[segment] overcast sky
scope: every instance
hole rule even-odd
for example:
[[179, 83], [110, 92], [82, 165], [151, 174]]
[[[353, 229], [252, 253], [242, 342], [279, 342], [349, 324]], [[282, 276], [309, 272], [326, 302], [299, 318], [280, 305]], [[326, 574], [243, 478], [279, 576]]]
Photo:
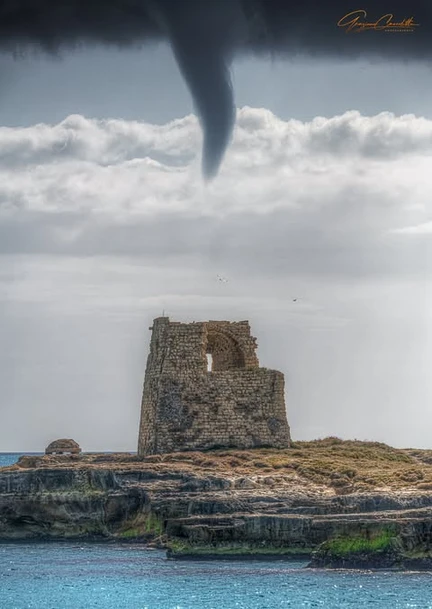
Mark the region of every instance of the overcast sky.
[[[205, 188], [200, 177], [201, 134], [188, 93], [167, 46], [141, 52], [88, 51], [65, 57], [64, 61], [0, 59], [0, 451], [39, 451], [57, 437], [73, 437], [86, 450], [135, 450], [143, 379], [152, 319], [165, 311], [173, 320], [250, 319], [261, 365], [281, 370], [286, 376], [286, 402], [293, 438], [308, 439], [330, 435], [383, 441], [398, 446], [431, 447], [432, 404], [432, 334], [431, 246], [432, 230], [432, 76], [430, 68], [388, 64], [247, 60], [234, 64], [234, 77], [238, 115], [234, 138], [217, 179]], [[229, 280], [219, 283], [217, 273]]]

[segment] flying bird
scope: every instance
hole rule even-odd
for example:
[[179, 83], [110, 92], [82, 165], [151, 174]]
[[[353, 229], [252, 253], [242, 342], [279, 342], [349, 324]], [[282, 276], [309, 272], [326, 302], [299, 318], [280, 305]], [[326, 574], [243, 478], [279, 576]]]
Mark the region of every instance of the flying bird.
[[432, 61], [432, 0], [373, 0], [367, 9], [355, 10], [351, 2], [344, 0], [235, 0], [107, 0], [100, 2], [89, 0], [0, 0], [0, 51], [20, 57], [38, 50], [53, 54], [85, 45], [132, 47], [163, 41], [168, 42], [193, 99], [203, 132], [202, 172], [206, 181], [216, 176], [231, 138], [235, 119], [235, 107], [230, 68], [235, 57], [253, 54], [284, 58], [302, 54], [322, 58], [401, 60], [415, 62]]
[[217, 275], [217, 277], [219, 281], [224, 283], [228, 282], [228, 279], [225, 278], [219, 275]]

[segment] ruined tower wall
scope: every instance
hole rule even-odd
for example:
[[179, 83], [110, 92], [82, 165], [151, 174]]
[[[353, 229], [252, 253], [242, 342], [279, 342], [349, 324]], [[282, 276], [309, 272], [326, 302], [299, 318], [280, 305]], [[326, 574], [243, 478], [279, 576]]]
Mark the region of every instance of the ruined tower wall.
[[[248, 448], [262, 446], [282, 448], [289, 446], [290, 438], [284, 402], [284, 378], [281, 372], [260, 368], [256, 353], [256, 339], [251, 336], [248, 322], [203, 322], [188, 324], [170, 322], [168, 318], [158, 318], [153, 322], [150, 350], [147, 362], [142, 404], [138, 451], [140, 455], [187, 450], [199, 450], [217, 447]], [[207, 370], [207, 352], [213, 355], [213, 372]]]

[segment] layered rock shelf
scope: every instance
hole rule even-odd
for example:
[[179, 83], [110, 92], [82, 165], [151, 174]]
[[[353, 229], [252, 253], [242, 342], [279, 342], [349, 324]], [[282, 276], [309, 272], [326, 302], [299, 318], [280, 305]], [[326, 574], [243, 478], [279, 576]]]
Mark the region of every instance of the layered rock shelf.
[[140, 541], [166, 548], [169, 558], [253, 557], [279, 559], [306, 558], [312, 567], [361, 568], [403, 568], [432, 569], [432, 451], [399, 450], [377, 443], [345, 442], [330, 438], [322, 441], [295, 443], [291, 449], [223, 450], [139, 457], [128, 454], [93, 454], [23, 457], [16, 465], [0, 469], [0, 541], [63, 539]]

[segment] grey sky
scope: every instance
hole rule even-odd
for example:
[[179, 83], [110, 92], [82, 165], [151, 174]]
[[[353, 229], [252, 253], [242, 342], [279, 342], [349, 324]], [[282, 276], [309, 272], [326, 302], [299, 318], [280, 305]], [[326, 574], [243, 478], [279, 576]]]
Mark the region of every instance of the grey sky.
[[[195, 123], [164, 124], [193, 112], [190, 98], [167, 47], [145, 53], [94, 51], [57, 62], [1, 59], [0, 125], [31, 127], [26, 131], [0, 129], [0, 424], [0, 450], [41, 450], [55, 437], [72, 436], [87, 450], [135, 450], [140, 401], [151, 319], [165, 311], [174, 319], [186, 321], [225, 318], [250, 319], [259, 344], [260, 363], [286, 373], [288, 414], [294, 438], [310, 438], [328, 435], [382, 440], [397, 445], [430, 446], [432, 384], [427, 366], [432, 356], [431, 276], [430, 257], [432, 122], [383, 116], [368, 121], [354, 114], [313, 127], [283, 122], [263, 111], [241, 110], [236, 138], [217, 180], [207, 190], [202, 187], [194, 155], [199, 154], [199, 131]], [[308, 121], [317, 116], [331, 117], [353, 109], [368, 117], [384, 111], [431, 118], [432, 80], [429, 68], [359, 64], [303, 64], [248, 60], [235, 64], [236, 105], [270, 109], [279, 119]], [[32, 127], [37, 123], [57, 124], [73, 113], [82, 115], [55, 129]], [[107, 126], [81, 118], [125, 118]], [[163, 124], [159, 130], [127, 121]], [[216, 281], [217, 272], [229, 278], [227, 285]]]
[[[174, 319], [189, 320], [249, 317], [258, 340], [261, 365], [281, 369], [286, 373], [288, 415], [295, 438], [322, 437], [328, 435], [380, 440], [399, 445], [429, 446], [431, 383], [426, 364], [430, 356], [431, 319], [430, 314], [431, 286], [408, 280], [399, 282], [365, 279], [352, 282], [315, 276], [308, 279], [288, 275], [275, 279], [256, 276], [251, 280], [223, 266], [230, 283], [219, 284], [211, 271], [200, 268], [199, 259], [193, 266], [180, 263], [149, 268], [143, 260], [94, 259], [85, 260], [32, 257], [12, 261], [4, 259], [1, 266], [16, 274], [3, 307], [1, 370], [3, 381], [2, 447], [11, 450], [41, 450], [50, 438], [66, 434], [78, 439], [87, 450], [122, 450], [135, 448], [144, 367], [147, 354], [150, 320], [164, 310]], [[304, 299], [295, 304], [291, 300], [293, 295]]]

